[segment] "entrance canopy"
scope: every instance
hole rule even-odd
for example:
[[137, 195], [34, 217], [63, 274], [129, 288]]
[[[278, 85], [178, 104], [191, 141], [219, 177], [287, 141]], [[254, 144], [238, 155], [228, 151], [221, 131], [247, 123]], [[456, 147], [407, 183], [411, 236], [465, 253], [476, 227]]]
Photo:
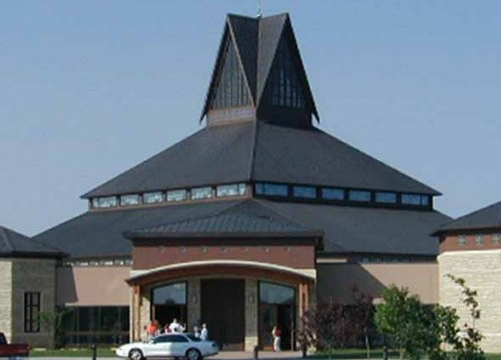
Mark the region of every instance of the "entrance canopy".
[[131, 285], [143, 285], [167, 279], [172, 279], [199, 276], [238, 276], [242, 277], [249, 276], [261, 278], [265, 278], [290, 283], [295, 283], [314, 282], [316, 278], [316, 269], [296, 269], [289, 267], [269, 263], [239, 260], [209, 260], [207, 261], [194, 261], [163, 266], [146, 270], [131, 270], [131, 277], [126, 281]]

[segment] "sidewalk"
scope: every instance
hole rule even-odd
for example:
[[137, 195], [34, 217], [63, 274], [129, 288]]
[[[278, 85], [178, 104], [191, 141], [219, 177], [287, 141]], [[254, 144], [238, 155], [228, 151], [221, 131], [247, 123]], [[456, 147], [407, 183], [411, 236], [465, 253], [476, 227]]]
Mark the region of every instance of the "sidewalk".
[[[206, 359], [210, 360], [253, 360], [254, 358], [252, 352], [228, 351], [223, 351], [216, 355]], [[301, 359], [301, 352], [284, 351], [282, 352], [260, 351], [259, 354], [259, 360], [287, 359]], [[43, 360], [47, 359], [54, 360], [73, 360], [86, 359], [91, 360], [91, 357], [59, 357], [55, 358], [41, 357], [31, 357], [29, 358], [23, 358], [23, 360]], [[97, 360], [117, 360], [121, 358], [115, 357], [99, 357], [98, 355]]]

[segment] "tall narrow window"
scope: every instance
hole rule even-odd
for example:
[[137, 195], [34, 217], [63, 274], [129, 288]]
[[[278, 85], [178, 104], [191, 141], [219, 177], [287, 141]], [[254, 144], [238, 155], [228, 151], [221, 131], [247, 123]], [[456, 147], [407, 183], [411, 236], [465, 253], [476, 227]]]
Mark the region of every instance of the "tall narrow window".
[[24, 297], [24, 331], [27, 333], [40, 332], [40, 325], [39, 318], [41, 303], [41, 296], [40, 292], [25, 292]]
[[278, 46], [270, 77], [271, 83], [269, 87], [268, 97], [272, 105], [295, 108], [305, 108], [305, 101], [298, 75], [296, 69], [296, 65], [290, 51], [286, 38], [282, 37]]
[[239, 60], [234, 46], [228, 35], [226, 42], [226, 49], [223, 67], [219, 72], [219, 77], [214, 97], [212, 101], [211, 108], [216, 109], [235, 107], [249, 105], [250, 103], [250, 99], [244, 79], [239, 61]]

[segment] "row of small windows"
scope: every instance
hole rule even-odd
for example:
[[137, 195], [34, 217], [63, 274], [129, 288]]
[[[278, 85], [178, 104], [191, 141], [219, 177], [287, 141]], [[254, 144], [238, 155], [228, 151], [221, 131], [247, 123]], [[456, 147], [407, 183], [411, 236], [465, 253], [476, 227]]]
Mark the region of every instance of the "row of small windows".
[[173, 190], [164, 192], [162, 191], [151, 192], [140, 194], [130, 194], [118, 196], [98, 197], [92, 199], [92, 208], [107, 208], [120, 206], [124, 207], [131, 206], [136, 206], [142, 204], [146, 205], [167, 202], [174, 202], [190, 200], [198, 200], [209, 199], [215, 197], [240, 196], [245, 195], [246, 186], [243, 182], [238, 184], [234, 184], [222, 185], [214, 187], [209, 186], [205, 187], [193, 188], [189, 190], [185, 189]]
[[[481, 246], [485, 244], [488, 244], [487, 236], [485, 235], [476, 235], [473, 238], [476, 246]], [[501, 243], [501, 235], [499, 234], [494, 234], [490, 236], [490, 241], [492, 245], [500, 245]], [[462, 235], [458, 236], [458, 245], [461, 246], [465, 246], [467, 243], [467, 238], [465, 235]]]
[[290, 193], [294, 198], [307, 199], [313, 200], [317, 199], [337, 201], [345, 201], [363, 203], [396, 204], [410, 206], [430, 207], [430, 195], [404, 193], [400, 194], [393, 192], [381, 191], [361, 190], [327, 187], [301, 186], [297, 185], [291, 186], [285, 184], [267, 183], [255, 183], [255, 194], [257, 195], [283, 197], [288, 197]]
[[100, 259], [98, 260], [69, 260], [64, 262], [64, 265], [69, 266], [83, 266], [81, 267], [90, 266], [131, 266], [132, 264], [132, 259]]

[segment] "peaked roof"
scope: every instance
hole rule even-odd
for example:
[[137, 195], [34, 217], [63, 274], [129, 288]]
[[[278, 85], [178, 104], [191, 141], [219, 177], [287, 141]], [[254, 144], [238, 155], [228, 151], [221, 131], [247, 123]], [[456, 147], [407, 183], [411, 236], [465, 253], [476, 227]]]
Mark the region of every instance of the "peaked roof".
[[26, 236], [7, 228], [0, 226], [0, 257], [28, 256], [32, 257], [36, 256], [41, 257], [58, 257], [63, 255], [62, 251], [51, 246], [32, 239]]
[[219, 237], [244, 238], [273, 237], [285, 237], [289, 238], [293, 237], [304, 236], [321, 237], [323, 232], [314, 230], [293, 222], [264, 215], [256, 215], [237, 213], [222, 213], [217, 215], [182, 221], [174, 222], [149, 228], [132, 231], [125, 234], [126, 237], [137, 239], [144, 238], [148, 239], [160, 237], [164, 238], [197, 237], [195, 238]]
[[303, 65], [288, 13], [273, 16], [254, 18], [230, 14], [227, 17], [224, 30], [212, 76], [200, 120], [202, 120], [209, 110], [214, 97], [225, 59], [225, 51], [227, 42], [231, 42], [238, 55], [240, 69], [244, 75], [246, 84], [251, 96], [252, 103], [259, 113], [262, 107], [266, 87], [270, 82], [270, 75], [280, 42], [284, 40], [287, 44], [304, 94], [308, 111], [319, 119], [316, 107]]
[[121, 209], [113, 211], [93, 211], [87, 212], [36, 236], [35, 239], [44, 243], [62, 248], [73, 257], [131, 256], [132, 244], [123, 235], [151, 237], [159, 236], [172, 237], [193, 237], [196, 231], [212, 236], [231, 237], [247, 238], [245, 234], [279, 237], [286, 234], [290, 237], [323, 235], [323, 254], [370, 253], [433, 256], [438, 254], [438, 240], [430, 236], [430, 230], [450, 220], [450, 218], [435, 211], [401, 210], [336, 206], [315, 204], [282, 203], [265, 200], [245, 199], [241, 200], [215, 201], [200, 203], [191, 203], [144, 208]]
[[501, 201], [460, 217], [459, 218], [444, 225], [437, 229], [434, 235], [439, 235], [442, 233], [464, 230], [500, 229], [501, 229]]
[[383, 190], [438, 195], [437, 191], [381, 162], [332, 136], [316, 128], [306, 129], [291, 128], [260, 122], [245, 122], [222, 126], [205, 127], [196, 133], [83, 195], [84, 198], [170, 189], [229, 183], [260, 181], [367, 189]]

